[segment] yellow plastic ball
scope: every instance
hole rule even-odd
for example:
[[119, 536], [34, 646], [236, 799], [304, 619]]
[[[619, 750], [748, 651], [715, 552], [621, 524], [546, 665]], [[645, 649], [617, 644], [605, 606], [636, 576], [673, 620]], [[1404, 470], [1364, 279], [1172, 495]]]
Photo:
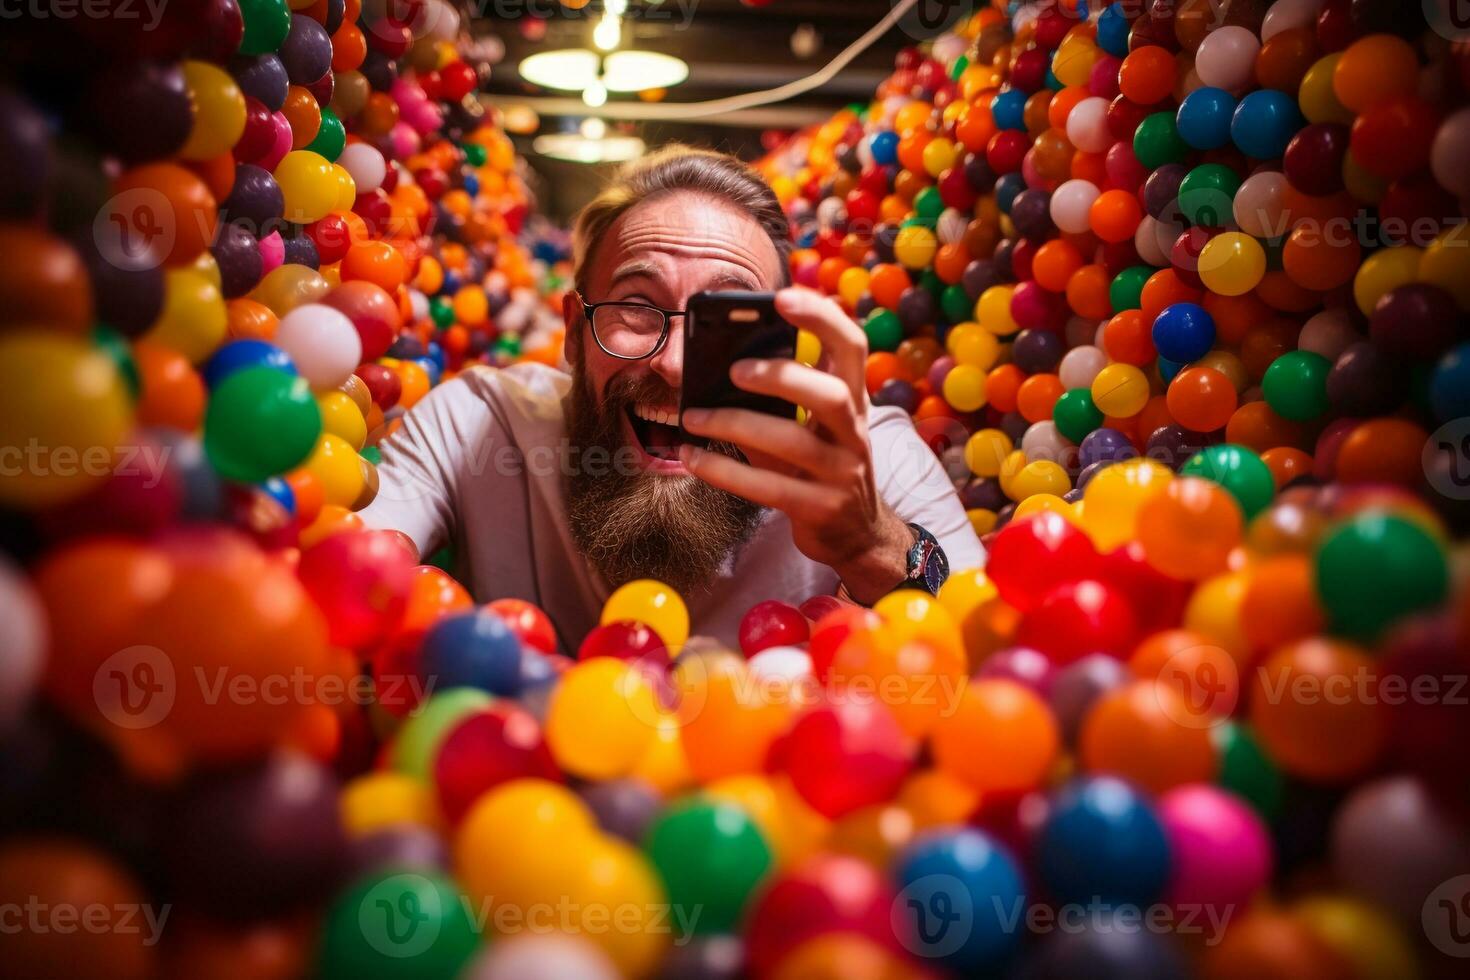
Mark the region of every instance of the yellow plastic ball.
[[1072, 523], [1076, 522], [1077, 518], [1072, 505], [1058, 495], [1048, 492], [1031, 494], [1018, 502], [1012, 516], [1014, 522], [1044, 511], [1056, 512]]
[[1059, 498], [1071, 489], [1071, 482], [1065, 469], [1054, 461], [1041, 459], [1028, 463], [1011, 481], [1011, 498], [1018, 501], [1026, 500], [1034, 495], [1053, 495]]
[[1198, 261], [1198, 273], [1205, 286], [1213, 292], [1227, 296], [1241, 296], [1257, 287], [1266, 272], [1266, 255], [1258, 240], [1241, 232], [1223, 232], [1209, 240], [1200, 253]]
[[628, 776], [645, 783], [664, 795], [674, 794], [690, 786], [694, 781], [683, 746], [681, 724], [677, 715], [666, 711], [660, 713], [655, 726], [654, 738], [648, 749]]
[[986, 289], [977, 300], [974, 310], [975, 320], [980, 326], [998, 336], [1005, 336], [1015, 333], [1018, 328], [1011, 312], [1011, 304], [1014, 287], [1009, 285], [995, 285]]
[[1196, 587], [1186, 607], [1183, 622], [1184, 628], [1198, 632], [1208, 637], [1232, 655], [1239, 662], [1244, 663], [1250, 654], [1250, 644], [1242, 628], [1241, 611], [1249, 584], [1249, 575], [1244, 572], [1228, 572], [1206, 580]]
[[571, 928], [604, 951], [623, 977], [650, 977], [664, 956], [674, 931], [665, 920], [668, 910], [667, 899], [659, 877], [642, 851], [621, 839], [608, 835], [595, 835], [582, 855], [582, 873], [569, 896], [572, 910]]
[[656, 697], [650, 685], [637, 668], [615, 657], [596, 657], [573, 666], [561, 678], [552, 694], [546, 721], [546, 739], [557, 762], [566, 771], [589, 779], [610, 779], [627, 775], [639, 762], [654, 740], [659, 713]]
[[996, 475], [1002, 490], [1009, 498], [1014, 499], [1013, 486], [1014, 479], [1029, 462], [1025, 453], [1021, 448], [1016, 448], [1006, 456], [1002, 462], [1000, 472]]
[[844, 305], [850, 309], [856, 306], [861, 297], [868, 291], [871, 275], [868, 270], [860, 266], [852, 266], [842, 272], [838, 280], [838, 294]]
[[182, 69], [189, 98], [193, 108], [193, 127], [179, 155], [189, 160], [207, 160], [228, 152], [242, 136], [246, 121], [246, 105], [244, 96], [233, 76], [209, 62], [186, 60]]
[[821, 341], [816, 335], [804, 329], [798, 329], [795, 351], [795, 360], [799, 363], [815, 367], [821, 355]]
[[1081, 35], [1073, 34], [1064, 39], [1058, 48], [1052, 64], [1052, 74], [1065, 86], [1080, 86], [1088, 83], [1093, 67], [1100, 56], [1098, 48]]
[[350, 836], [360, 837], [388, 827], [410, 824], [434, 829], [440, 825], [440, 816], [432, 788], [422, 780], [408, 774], [390, 770], [378, 770], [356, 777], [343, 787], [339, 803], [344, 828]]
[[1148, 459], [1134, 458], [1105, 467], [1097, 472], [1088, 483], [1083, 495], [1085, 526], [1099, 550], [1108, 551], [1131, 540], [1135, 536], [1137, 513], [1144, 501], [1162, 488], [1175, 475], [1167, 467]]
[[623, 621], [639, 622], [654, 630], [663, 641], [671, 656], [677, 655], [689, 637], [689, 617], [686, 605], [678, 592], [661, 582], [650, 579], [639, 579], [624, 584], [609, 597], [603, 608], [600, 619], [601, 624]]
[[1356, 115], [1339, 101], [1333, 89], [1333, 78], [1341, 52], [1326, 55], [1313, 64], [1302, 78], [1297, 95], [1302, 114], [1312, 123], [1335, 123], [1351, 125]]
[[938, 241], [934, 232], [921, 225], [912, 225], [899, 230], [894, 245], [894, 253], [899, 263], [911, 270], [922, 269], [930, 265], [938, 248]]
[[1291, 908], [1292, 917], [1305, 923], [1314, 934], [1337, 953], [1340, 959], [1351, 967], [1354, 976], [1366, 980], [1395, 980], [1414, 977], [1418, 972], [1415, 952], [1400, 926], [1386, 914], [1368, 903], [1345, 895], [1323, 894], [1304, 898]]
[[41, 508], [73, 500], [105, 479], [112, 472], [115, 449], [132, 428], [133, 410], [125, 385], [112, 358], [79, 339], [49, 332], [26, 331], [0, 335], [0, 504], [26, 509]]
[[485, 291], [479, 285], [471, 284], [462, 287], [456, 292], [453, 301], [453, 307], [457, 321], [463, 326], [474, 327], [484, 324], [489, 317], [489, 303]]
[[228, 311], [218, 285], [201, 272], [189, 268], [166, 271], [165, 276], [165, 297], [164, 308], [146, 336], [148, 341], [176, 350], [194, 364], [203, 363], [225, 339], [228, 326]]
[[968, 364], [959, 364], [950, 370], [945, 377], [943, 384], [943, 396], [952, 407], [961, 412], [976, 411], [986, 403], [985, 373], [981, 368]]
[[1000, 343], [996, 335], [971, 322], [966, 322], [953, 327], [946, 338], [946, 348], [958, 364], [974, 366], [982, 371], [987, 371], [994, 366], [1000, 355]]
[[319, 154], [309, 150], [295, 150], [286, 154], [274, 170], [274, 176], [282, 192], [285, 205], [283, 216], [285, 220], [296, 223], [310, 223], [320, 219], [337, 206], [341, 190], [333, 165]]
[[518, 905], [544, 895], [554, 869], [564, 872], [559, 877], [569, 885], [577, 879], [575, 873], [552, 865], [556, 859], [584, 856], [598, 836], [595, 818], [580, 797], [566, 787], [546, 780], [523, 778], [501, 784], [479, 798], [459, 826], [453, 845], [456, 878], [469, 898]]
[[976, 431], [968, 440], [965, 449], [965, 462], [975, 476], [985, 478], [997, 477], [1006, 458], [1014, 449], [1013, 441], [1003, 430], [995, 428], [987, 428]]
[[351, 445], [339, 436], [324, 431], [304, 466], [322, 485], [325, 503], [351, 508], [362, 495], [365, 483], [365, 476], [362, 459]]
[[1358, 269], [1353, 282], [1353, 294], [1360, 311], [1367, 315], [1371, 314], [1380, 297], [1399, 286], [1416, 281], [1424, 250], [1414, 246], [1405, 245], [1382, 249], [1367, 258]]
[[936, 137], [926, 144], [922, 153], [922, 162], [927, 173], [936, 179], [954, 164], [957, 154], [957, 148], [953, 141], [944, 137]]
[[1470, 223], [1459, 223], [1435, 238], [1423, 252], [1419, 263], [1418, 280], [1441, 287], [1451, 294], [1462, 312], [1470, 312]]
[[896, 646], [914, 639], [924, 640], [944, 650], [955, 652], [962, 657], [964, 648], [959, 626], [949, 611], [938, 599], [918, 590], [902, 589], [890, 593], [878, 601], [873, 608], [884, 620], [883, 631]]
[[332, 210], [341, 211], [351, 211], [356, 200], [357, 192], [355, 181], [350, 172], [343, 165], [333, 162], [332, 167], [337, 187], [336, 201]]
[[1150, 398], [1150, 386], [1147, 376], [1137, 366], [1121, 363], [1106, 365], [1094, 378], [1090, 390], [1095, 406], [1106, 415], [1118, 418], [1132, 417], [1142, 411]]
[[966, 511], [966, 516], [969, 521], [973, 531], [980, 537], [994, 530], [999, 521], [999, 516], [997, 512], [981, 508], [973, 508]]
[[365, 444], [367, 433], [365, 417], [349, 395], [341, 391], [329, 391], [316, 395], [321, 414], [323, 431], [339, 437], [355, 450], [361, 450]]

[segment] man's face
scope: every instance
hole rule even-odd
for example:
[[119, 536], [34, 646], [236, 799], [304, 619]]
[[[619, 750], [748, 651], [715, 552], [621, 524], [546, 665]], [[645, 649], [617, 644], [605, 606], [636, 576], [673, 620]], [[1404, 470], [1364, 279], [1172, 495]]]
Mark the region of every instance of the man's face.
[[[624, 465], [596, 478], [578, 469], [567, 480], [569, 518], [579, 547], [613, 586], [636, 577], [653, 577], [685, 590], [707, 579], [722, 559], [754, 529], [760, 508], [694, 479], [677, 459], [677, 413], [683, 370], [682, 320], [673, 319], [665, 346], [653, 357], [630, 362], [609, 356], [599, 348], [576, 300], [568, 298], [569, 355], [576, 378], [568, 411], [569, 435], [575, 447], [602, 446], [620, 461], [634, 460], [632, 472]], [[590, 303], [613, 301], [640, 302], [671, 310], [683, 310], [696, 292], [724, 289], [773, 290], [781, 283], [781, 261], [769, 237], [755, 220], [730, 203], [689, 192], [672, 192], [641, 203], [622, 215], [596, 245], [583, 297]]]

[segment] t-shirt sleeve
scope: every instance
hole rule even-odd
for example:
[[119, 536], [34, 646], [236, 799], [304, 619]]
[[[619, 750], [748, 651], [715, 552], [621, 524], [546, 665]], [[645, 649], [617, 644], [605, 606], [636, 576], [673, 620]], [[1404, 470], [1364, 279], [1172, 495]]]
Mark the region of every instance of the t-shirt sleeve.
[[873, 407], [869, 414], [870, 440], [874, 455], [875, 474], [880, 494], [903, 520], [923, 526], [939, 541], [953, 571], [983, 567], [987, 556], [960, 502], [952, 482], [933, 452], [915, 430], [911, 420], [902, 410], [894, 407]]
[[381, 444], [382, 460], [378, 470], [380, 485], [376, 498], [360, 515], [369, 527], [400, 530], [414, 540], [423, 561], [448, 540], [453, 532], [457, 483], [467, 455], [481, 445], [491, 420], [486, 403], [461, 379], [438, 386], [404, 415], [400, 428]]

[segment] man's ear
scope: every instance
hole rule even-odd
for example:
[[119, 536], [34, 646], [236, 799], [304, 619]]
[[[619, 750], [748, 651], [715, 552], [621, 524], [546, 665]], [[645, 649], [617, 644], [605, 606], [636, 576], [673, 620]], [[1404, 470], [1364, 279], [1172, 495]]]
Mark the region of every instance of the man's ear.
[[563, 318], [566, 329], [565, 344], [568, 362], [574, 362], [581, 357], [582, 327], [585, 318], [579, 294], [574, 290], [568, 290], [563, 297]]

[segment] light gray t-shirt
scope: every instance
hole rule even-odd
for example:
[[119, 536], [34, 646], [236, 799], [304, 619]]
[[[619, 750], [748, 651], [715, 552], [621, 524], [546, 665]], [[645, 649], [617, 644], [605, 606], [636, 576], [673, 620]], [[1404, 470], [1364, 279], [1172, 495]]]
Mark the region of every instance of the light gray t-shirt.
[[[500, 369], [476, 367], [435, 388], [405, 416], [399, 431], [383, 443], [379, 495], [360, 515], [369, 526], [399, 529], [411, 537], [425, 558], [448, 541], [455, 549], [458, 576], [480, 603], [507, 596], [527, 600], [544, 609], [556, 627], [562, 648], [570, 653], [596, 624], [610, 589], [576, 549], [565, 513], [562, 484], [565, 466], [580, 464], [568, 445], [562, 401], [572, 382], [570, 375], [543, 365], [527, 363]], [[832, 569], [806, 558], [793, 544], [787, 517], [769, 509], [750, 541], [723, 566], [709, 586], [687, 596], [692, 634], [710, 636], [734, 646], [741, 618], [752, 605], [770, 598], [798, 604], [815, 595], [834, 594], [840, 581]], [[868, 418], [878, 491], [904, 520], [922, 525], [938, 538], [954, 570], [979, 567], [985, 554], [945, 473], [904, 412], [894, 407], [872, 407]]]

